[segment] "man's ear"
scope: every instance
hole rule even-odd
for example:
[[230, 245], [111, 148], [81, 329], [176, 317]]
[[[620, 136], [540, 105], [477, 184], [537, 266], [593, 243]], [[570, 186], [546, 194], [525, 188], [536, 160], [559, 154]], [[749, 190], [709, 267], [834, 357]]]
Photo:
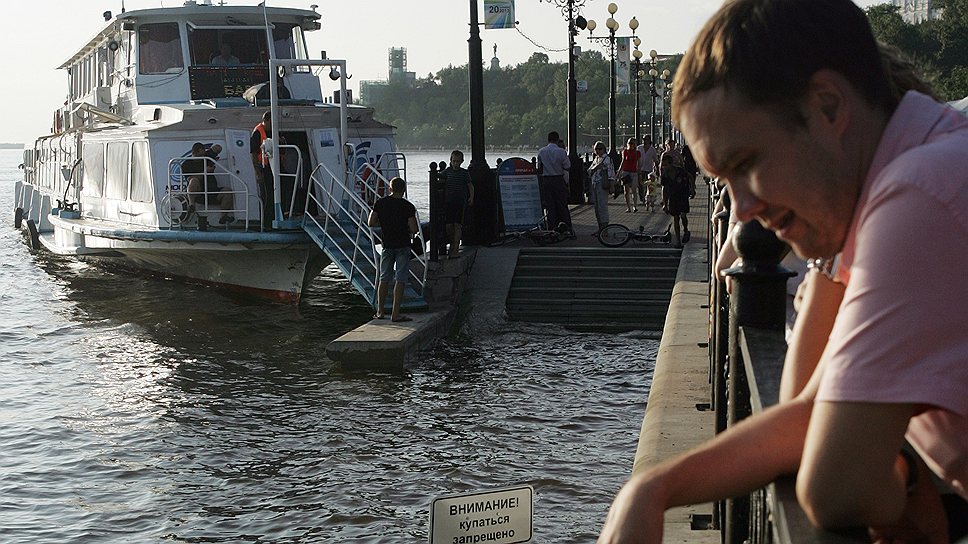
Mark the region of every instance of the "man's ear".
[[834, 71], [825, 69], [818, 71], [809, 79], [805, 104], [808, 120], [812, 113], [817, 113], [822, 123], [834, 129], [838, 133], [842, 134], [846, 126], [850, 113], [850, 105], [847, 97], [849, 84], [844, 77]]

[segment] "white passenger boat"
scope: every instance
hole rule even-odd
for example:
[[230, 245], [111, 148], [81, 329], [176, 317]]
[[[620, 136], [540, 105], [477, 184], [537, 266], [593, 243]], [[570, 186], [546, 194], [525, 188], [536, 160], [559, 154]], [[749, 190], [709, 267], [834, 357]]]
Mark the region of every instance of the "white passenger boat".
[[[303, 33], [320, 29], [320, 14], [313, 10], [221, 5], [189, 0], [182, 6], [104, 14], [105, 26], [60, 66], [69, 76], [69, 92], [64, 106], [55, 112], [50, 134], [39, 138], [24, 151], [24, 178], [15, 185], [15, 225], [28, 231], [30, 244], [53, 252], [149, 272], [170, 278], [222, 286], [288, 301], [298, 301], [307, 283], [328, 263], [335, 260], [364, 295], [372, 298], [377, 258], [372, 230], [365, 228], [365, 215], [388, 177], [405, 174], [404, 158], [394, 150], [392, 127], [374, 120], [372, 109], [346, 103], [346, 61], [309, 58]], [[271, 168], [271, 192], [263, 195], [255, 171], [264, 159]], [[273, 127], [253, 143], [249, 140], [266, 111], [272, 111]], [[192, 147], [198, 142], [206, 153], [192, 161]]]

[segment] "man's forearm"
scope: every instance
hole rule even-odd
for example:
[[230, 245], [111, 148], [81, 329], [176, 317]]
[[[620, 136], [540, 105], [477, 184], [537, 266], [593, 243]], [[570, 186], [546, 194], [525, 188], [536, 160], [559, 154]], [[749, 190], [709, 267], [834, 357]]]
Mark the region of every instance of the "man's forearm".
[[781, 475], [797, 471], [813, 402], [798, 399], [752, 416], [697, 448], [637, 474], [623, 487], [613, 503], [599, 543], [645, 542], [658, 544], [661, 540], [662, 512], [671, 507], [702, 503], [744, 494], [763, 486]]
[[782, 475], [795, 473], [799, 465], [812, 405], [811, 401], [797, 400], [767, 410], [743, 421], [690, 452], [656, 467], [656, 471], [670, 479], [667, 507], [706, 502], [743, 494], [763, 486]]

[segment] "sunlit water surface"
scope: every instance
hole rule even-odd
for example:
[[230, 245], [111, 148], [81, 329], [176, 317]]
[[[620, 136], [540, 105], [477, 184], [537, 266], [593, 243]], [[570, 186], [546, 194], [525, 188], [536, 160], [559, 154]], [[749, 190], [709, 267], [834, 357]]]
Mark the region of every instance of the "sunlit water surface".
[[[314, 282], [300, 307], [236, 298], [212, 289], [108, 272], [89, 265], [28, 250], [20, 233], [12, 228], [13, 183], [19, 176], [19, 151], [0, 152], [0, 340], [0, 542], [414, 542], [427, 540], [430, 502], [437, 496], [523, 484], [535, 487], [534, 542], [593, 542], [612, 496], [629, 473], [658, 343], [632, 335], [580, 334], [546, 326], [511, 323], [468, 324], [457, 339], [441, 343], [398, 374], [341, 370], [325, 357], [326, 343], [367, 320], [371, 310], [331, 266]], [[411, 198], [425, 201], [424, 165], [439, 156], [418, 154], [411, 158]]]

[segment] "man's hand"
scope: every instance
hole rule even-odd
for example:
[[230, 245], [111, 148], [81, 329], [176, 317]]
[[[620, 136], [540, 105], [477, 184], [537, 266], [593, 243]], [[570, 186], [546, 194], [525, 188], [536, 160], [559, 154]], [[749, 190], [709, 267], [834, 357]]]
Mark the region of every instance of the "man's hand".
[[625, 484], [612, 503], [597, 543], [604, 544], [639, 543], [648, 544], [652, 543], [659, 544], [662, 539], [664, 507], [649, 479], [638, 475]]
[[947, 520], [940, 496], [932, 481], [929, 470], [922, 460], [918, 459], [918, 466], [911, 469], [919, 471], [918, 482], [911, 496], [907, 498], [906, 505], [901, 518], [894, 524], [887, 526], [871, 527], [869, 531], [873, 542], [879, 544], [891, 544], [895, 543], [908, 544], [920, 543], [931, 544], [946, 544], [950, 541], [947, 532]]

